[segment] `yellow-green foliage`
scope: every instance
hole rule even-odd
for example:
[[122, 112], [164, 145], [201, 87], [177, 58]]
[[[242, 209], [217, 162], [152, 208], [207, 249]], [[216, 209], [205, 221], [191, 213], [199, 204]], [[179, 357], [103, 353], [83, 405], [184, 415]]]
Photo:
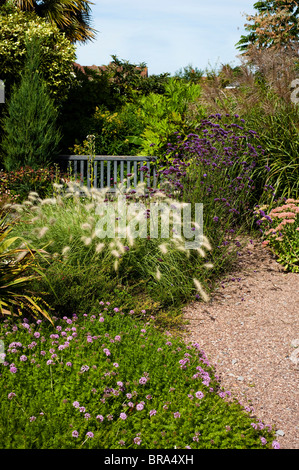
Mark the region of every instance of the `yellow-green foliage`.
[[145, 126], [145, 130], [141, 136], [142, 142], [140, 155], [159, 155], [165, 151], [167, 145], [173, 137], [174, 132], [178, 131], [182, 134], [187, 134], [192, 131], [197, 122], [203, 117], [203, 108], [199, 106], [198, 99], [201, 93], [201, 89], [200, 85], [174, 78], [170, 78], [165, 87], [165, 94], [160, 94], [152, 93], [147, 96], [142, 96], [139, 100], [139, 106], [140, 118], [143, 122]]
[[64, 98], [72, 79], [72, 65], [76, 58], [75, 51], [75, 46], [59, 31], [57, 27], [48, 23], [44, 19], [40, 18], [33, 12], [24, 12], [12, 7], [9, 9], [4, 7], [0, 9], [0, 50], [1, 78], [5, 81], [6, 89], [9, 91], [11, 84], [19, 81], [21, 73], [23, 69], [26, 57], [26, 41], [36, 37], [42, 40], [41, 49], [41, 60], [40, 71], [43, 75], [48, 85], [50, 94], [59, 101]]

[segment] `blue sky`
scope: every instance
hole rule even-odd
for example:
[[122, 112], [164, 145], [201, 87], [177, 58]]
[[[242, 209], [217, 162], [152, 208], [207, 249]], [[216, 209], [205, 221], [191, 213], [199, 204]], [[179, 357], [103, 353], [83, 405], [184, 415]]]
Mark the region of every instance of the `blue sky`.
[[149, 70], [149, 74], [159, 74], [167, 72], [173, 75], [178, 70], [190, 64], [202, 70], [214, 68], [228, 63], [236, 67], [240, 62], [238, 58], [239, 52], [235, 47], [241, 36], [245, 32], [246, 14], [256, 13], [253, 7], [255, 0], [136, 0], [93, 0], [92, 10], [93, 26], [98, 32], [95, 40], [86, 44], [77, 45], [77, 62], [83, 65], [105, 65], [111, 61], [111, 55], [116, 55], [119, 59], [138, 64], [145, 61]]

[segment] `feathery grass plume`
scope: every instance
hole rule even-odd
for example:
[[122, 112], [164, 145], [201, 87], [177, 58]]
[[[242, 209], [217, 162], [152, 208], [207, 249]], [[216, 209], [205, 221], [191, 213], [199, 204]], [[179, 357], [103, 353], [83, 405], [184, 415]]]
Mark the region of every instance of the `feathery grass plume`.
[[31, 197], [38, 198], [39, 196], [39, 194], [37, 192], [31, 191], [29, 193], [30, 198]]
[[30, 223], [34, 224], [36, 222], [41, 218], [38, 216], [36, 216], [30, 220]]
[[155, 198], [159, 199], [157, 198], [161, 197], [159, 198], [165, 198], [167, 197], [163, 192], [159, 191], [157, 191], [156, 195], [155, 193]]
[[56, 198], [47, 198], [43, 200], [41, 200], [41, 205], [52, 204], [53, 204], [53, 205], [57, 203]]
[[88, 223], [83, 223], [81, 226], [82, 229], [85, 230], [91, 230], [92, 228], [90, 224]]
[[212, 250], [212, 247], [207, 237], [203, 235], [203, 239], [202, 246], [203, 246], [208, 250]]
[[200, 256], [205, 257], [206, 255], [205, 251], [201, 248], [197, 248], [197, 250], [200, 255]]
[[88, 212], [89, 212], [94, 209], [95, 205], [94, 207], [94, 202], [91, 203], [86, 205], [85, 208]]
[[96, 196], [99, 192], [99, 189], [98, 188], [94, 188], [94, 187], [90, 189], [90, 192], [91, 194]]
[[126, 228], [126, 234], [129, 245], [132, 246], [134, 245], [134, 240], [132, 236], [131, 230], [129, 224]]
[[28, 199], [31, 203], [32, 201], [35, 202], [36, 201], [36, 197], [29, 194], [28, 197]]
[[103, 249], [105, 246], [105, 244], [104, 243], [100, 243], [96, 245], [96, 250], [95, 248], [96, 253], [100, 253]]
[[118, 260], [115, 260], [114, 265], [114, 270], [117, 271], [119, 266], [119, 264]]
[[207, 269], [211, 269], [215, 266], [211, 263], [205, 263], [203, 266]]
[[52, 225], [54, 225], [57, 219], [55, 217], [51, 217], [49, 220], [49, 223]]
[[80, 189], [80, 191], [84, 192], [87, 197], [90, 196], [90, 192], [88, 188], [85, 186], [81, 186]]
[[91, 239], [93, 240], [98, 237], [98, 231], [96, 230], [92, 232], [91, 235]]
[[90, 245], [92, 241], [91, 237], [82, 236], [81, 239], [84, 243], [86, 246]]
[[200, 294], [204, 302], [208, 302], [209, 301], [209, 297], [202, 287], [200, 283], [197, 279], [193, 278], [193, 282], [194, 282], [196, 288]]
[[44, 227], [40, 230], [38, 234], [38, 238], [42, 238], [49, 229], [49, 228], [45, 226], [46, 227]]
[[181, 235], [176, 235], [172, 237], [171, 240], [173, 243], [178, 244], [182, 243], [184, 241]]
[[162, 253], [165, 254], [169, 251], [168, 250], [165, 244], [164, 243], [160, 245], [159, 244], [159, 248]]
[[141, 195], [143, 196], [145, 192], [145, 187], [146, 183], [144, 182], [140, 182], [137, 186], [135, 195], [139, 196]]
[[182, 245], [178, 245], [177, 244], [176, 249], [180, 251], [187, 252], [187, 249]]
[[69, 246], [65, 246], [62, 251], [62, 255], [66, 255], [68, 251], [69, 252], [70, 251], [70, 247]]
[[62, 207], [65, 205], [63, 198], [59, 195], [58, 195], [56, 199], [57, 204]]
[[120, 253], [116, 250], [111, 250], [111, 254], [116, 257], [119, 258], [120, 257]]
[[156, 274], [155, 276], [158, 281], [161, 279], [161, 273], [159, 269], [159, 267], [157, 267]]
[[118, 240], [116, 240], [116, 244], [119, 249], [121, 253], [125, 253], [125, 249], [123, 244]]
[[24, 211], [24, 206], [21, 205], [23, 204], [13, 204], [12, 206], [14, 210], [15, 210], [20, 213]]

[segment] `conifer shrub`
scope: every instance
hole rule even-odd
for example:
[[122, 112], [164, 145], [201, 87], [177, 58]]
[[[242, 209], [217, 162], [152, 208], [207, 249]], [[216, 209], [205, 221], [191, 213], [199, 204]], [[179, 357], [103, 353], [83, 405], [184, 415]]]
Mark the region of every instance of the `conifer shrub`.
[[57, 154], [59, 142], [61, 138], [60, 133], [56, 127], [57, 111], [53, 102], [48, 93], [47, 87], [39, 70], [40, 59], [39, 48], [40, 42], [36, 39], [27, 42], [27, 57], [21, 82], [19, 86], [14, 86], [11, 98], [8, 104], [7, 112], [4, 118], [3, 126], [5, 135], [2, 144], [2, 149], [4, 154], [3, 163], [6, 170], [10, 171], [19, 169], [20, 167], [29, 166], [35, 169], [47, 166]]

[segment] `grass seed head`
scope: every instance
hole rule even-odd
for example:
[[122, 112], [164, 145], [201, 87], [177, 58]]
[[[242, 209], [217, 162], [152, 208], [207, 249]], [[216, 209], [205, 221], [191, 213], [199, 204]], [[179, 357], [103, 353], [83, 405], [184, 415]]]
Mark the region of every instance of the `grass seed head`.
[[100, 253], [103, 249], [105, 246], [105, 244], [104, 243], [100, 243], [96, 245], [96, 253]]
[[62, 251], [62, 254], [65, 255], [70, 251], [70, 247], [69, 246], [65, 246]]
[[200, 283], [197, 279], [193, 278], [193, 282], [194, 282], [196, 288], [200, 294], [204, 302], [208, 302], [209, 301], [209, 297], [202, 287]]
[[45, 226], [46, 227], [44, 227], [39, 231], [38, 238], [42, 238], [46, 233], [49, 229], [49, 228]]
[[121, 257], [120, 256], [120, 253], [116, 250], [112, 249], [114, 250], [111, 250], [111, 254], [117, 258]]
[[168, 250], [165, 244], [161, 244], [160, 246], [159, 244], [159, 248], [162, 253], [165, 254], [169, 251]]
[[82, 236], [81, 239], [86, 246], [90, 245], [92, 241], [92, 239], [93, 238], [89, 237]]
[[90, 224], [88, 223], [83, 223], [81, 226], [82, 229], [85, 230], [91, 230], [92, 228]]

